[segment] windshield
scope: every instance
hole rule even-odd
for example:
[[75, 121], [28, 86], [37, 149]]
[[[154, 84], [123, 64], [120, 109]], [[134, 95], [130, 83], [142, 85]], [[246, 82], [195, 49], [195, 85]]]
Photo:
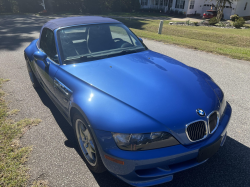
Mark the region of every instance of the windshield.
[[147, 49], [145, 45], [140, 42], [138, 38], [125, 26], [122, 24], [99, 24], [97, 25], [89, 25], [77, 26], [65, 28], [58, 30], [58, 38], [61, 57], [63, 64], [67, 64], [83, 62], [115, 56], [133, 53], [143, 51]]

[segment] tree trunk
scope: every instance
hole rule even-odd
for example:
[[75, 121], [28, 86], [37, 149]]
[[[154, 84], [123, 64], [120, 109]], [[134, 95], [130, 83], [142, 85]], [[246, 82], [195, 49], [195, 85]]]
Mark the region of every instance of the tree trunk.
[[218, 0], [217, 3], [216, 7], [217, 9], [217, 21], [221, 21], [223, 14], [224, 7], [227, 1], [228, 0]]

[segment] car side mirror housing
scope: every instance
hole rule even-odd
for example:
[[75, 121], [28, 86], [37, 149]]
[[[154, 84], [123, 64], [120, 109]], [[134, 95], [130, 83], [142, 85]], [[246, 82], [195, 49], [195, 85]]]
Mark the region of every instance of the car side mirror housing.
[[35, 56], [33, 57], [37, 60], [43, 61], [46, 67], [49, 65], [49, 64], [46, 59], [47, 57], [47, 56], [44, 52], [38, 51], [36, 51], [33, 56]]
[[59, 58], [57, 53], [53, 58], [52, 60], [56, 62], [57, 63], [59, 63]]
[[143, 41], [140, 37], [139, 39], [143, 44]]

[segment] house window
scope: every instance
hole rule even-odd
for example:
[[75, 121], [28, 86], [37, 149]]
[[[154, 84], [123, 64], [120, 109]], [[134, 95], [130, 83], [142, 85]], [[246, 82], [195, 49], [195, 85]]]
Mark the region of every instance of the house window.
[[176, 0], [176, 4], [175, 8], [184, 9], [185, 4], [185, 0]]
[[244, 9], [245, 11], [247, 7], [247, 5], [249, 3], [246, 2]]
[[163, 4], [163, 0], [160, 0], [160, 6], [164, 5]]
[[141, 5], [147, 5], [148, 4], [148, 0], [141, 0]]
[[172, 4], [173, 0], [164, 0], [164, 6], [172, 7]]
[[172, 7], [173, 1], [174, 0], [168, 0], [168, 7]]
[[164, 6], [168, 6], [168, 0], [164, 0]]
[[160, 0], [155, 0], [155, 5], [158, 5], [160, 3], [158, 1]]
[[189, 9], [194, 9], [195, 0], [191, 0]]

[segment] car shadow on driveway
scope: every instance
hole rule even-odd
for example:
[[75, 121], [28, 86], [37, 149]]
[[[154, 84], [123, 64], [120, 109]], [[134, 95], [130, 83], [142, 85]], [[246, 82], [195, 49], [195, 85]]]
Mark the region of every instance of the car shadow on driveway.
[[[172, 187], [176, 186], [180, 187], [184, 187], [217, 186], [224, 186], [228, 187], [243, 186], [250, 187], [250, 148], [244, 145], [239, 142], [228, 136], [224, 146], [220, 148], [219, 152], [217, 153], [210, 159], [205, 163], [201, 165], [191, 169], [175, 174], [173, 181], [163, 184], [156, 186], [159, 187]], [[65, 146], [75, 149], [78, 154], [82, 156], [75, 140], [74, 133], [72, 128], [50, 99], [42, 88], [35, 89], [38, 94], [44, 105], [48, 107], [53, 115], [58, 125], [68, 140], [64, 142]], [[92, 173], [99, 186], [104, 187], [118, 186], [121, 187], [130, 186], [108, 172], [104, 172], [106, 173], [98, 174]]]

